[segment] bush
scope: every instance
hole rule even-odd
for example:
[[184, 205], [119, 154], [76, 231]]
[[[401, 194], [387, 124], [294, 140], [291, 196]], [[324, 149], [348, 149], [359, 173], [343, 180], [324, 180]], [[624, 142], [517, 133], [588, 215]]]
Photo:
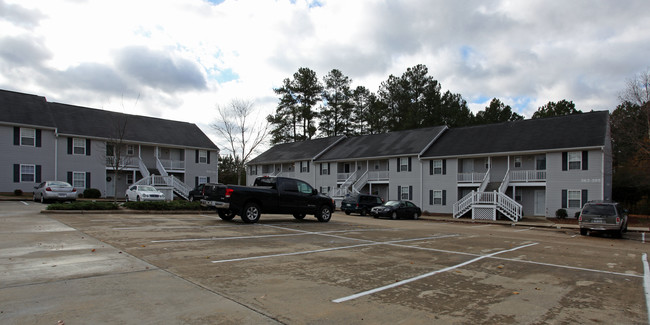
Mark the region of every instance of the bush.
[[84, 198], [96, 199], [101, 197], [101, 193], [98, 189], [92, 188], [88, 188], [84, 190], [83, 195]]
[[120, 207], [116, 204], [111, 202], [102, 202], [80, 201], [82, 202], [62, 203], [57, 203], [51, 204], [47, 206], [47, 210], [116, 210]]
[[23, 195], [23, 191], [19, 189], [15, 189], [17, 190], [14, 190], [14, 195], [17, 196], [21, 196]]
[[199, 202], [179, 201], [163, 202], [155, 202], [147, 201], [133, 202], [133, 201], [124, 203], [124, 207], [129, 209], [138, 210], [165, 210], [169, 211], [188, 210], [204, 210], [209, 208], [202, 207]]
[[574, 214], [575, 219], [578, 219], [581, 213], [582, 212], [578, 211]]
[[566, 210], [564, 209], [558, 209], [555, 213], [556, 218], [560, 219], [564, 219], [568, 217], [568, 214]]

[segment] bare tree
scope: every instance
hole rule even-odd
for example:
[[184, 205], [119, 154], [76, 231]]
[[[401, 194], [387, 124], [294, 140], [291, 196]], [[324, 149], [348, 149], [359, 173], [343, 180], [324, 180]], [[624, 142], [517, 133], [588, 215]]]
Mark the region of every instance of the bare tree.
[[[627, 84], [625, 90], [618, 97], [624, 102], [628, 102], [639, 106], [644, 111], [647, 125], [650, 125], [650, 68], [645, 71], [639, 73], [627, 80]], [[648, 139], [650, 139], [650, 127], [647, 131]]]
[[[104, 156], [107, 165], [113, 172], [113, 184], [114, 202], [117, 202], [117, 182], [119, 173], [127, 167], [131, 162], [131, 158], [127, 153], [127, 145], [125, 141], [127, 130], [129, 115], [122, 113], [111, 113], [110, 127], [110, 135], [106, 142], [106, 148]], [[136, 105], [139, 98], [139, 94], [136, 100]]]
[[226, 106], [217, 106], [217, 111], [219, 115], [218, 120], [210, 125], [214, 130], [227, 141], [229, 148], [237, 163], [238, 184], [241, 184], [241, 174], [244, 169], [246, 164], [262, 143], [263, 144], [268, 133], [269, 122], [262, 118], [255, 118], [262, 115], [255, 114], [254, 102], [241, 99], [234, 99]]

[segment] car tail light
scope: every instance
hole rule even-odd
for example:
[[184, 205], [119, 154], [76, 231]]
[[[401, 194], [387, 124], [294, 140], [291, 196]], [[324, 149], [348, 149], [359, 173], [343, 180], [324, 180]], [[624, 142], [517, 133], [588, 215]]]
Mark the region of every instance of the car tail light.
[[72, 192], [76, 192], [77, 191], [75, 187], [74, 189], [73, 187]]
[[44, 190], [47, 191], [51, 191], [53, 190], [49, 187], [48, 187]]
[[621, 222], [621, 218], [619, 216], [618, 218], [617, 216], [616, 221], [617, 224]]
[[579, 222], [582, 221], [582, 214], [580, 214], [578, 220]]
[[228, 198], [230, 198], [232, 193], [233, 193], [234, 190], [229, 188], [227, 188], [225, 193], [225, 197]]

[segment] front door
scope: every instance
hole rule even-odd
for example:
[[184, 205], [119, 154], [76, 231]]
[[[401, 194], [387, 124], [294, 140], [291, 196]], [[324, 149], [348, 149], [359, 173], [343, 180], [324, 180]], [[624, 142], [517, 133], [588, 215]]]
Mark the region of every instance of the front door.
[[537, 216], [544, 216], [546, 215], [545, 202], [545, 191], [543, 190], [535, 190], [534, 213]]

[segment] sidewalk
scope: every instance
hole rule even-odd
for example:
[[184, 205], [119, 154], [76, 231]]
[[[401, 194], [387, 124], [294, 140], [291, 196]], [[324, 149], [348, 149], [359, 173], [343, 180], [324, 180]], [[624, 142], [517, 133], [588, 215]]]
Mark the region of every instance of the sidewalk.
[[[423, 215], [419, 219], [443, 222], [472, 223], [498, 224], [505, 225], [509, 225], [515, 227], [537, 227], [544, 228], [569, 229], [580, 230], [576, 220], [574, 224], [569, 221], [574, 219], [567, 219], [567, 221], [563, 223], [556, 223], [554, 219], [550, 219], [543, 217], [523, 217], [521, 221], [515, 222], [509, 220], [474, 220], [467, 217], [455, 219], [450, 215], [431, 216]], [[628, 226], [628, 232], [650, 232], [650, 227], [638, 227]]]

